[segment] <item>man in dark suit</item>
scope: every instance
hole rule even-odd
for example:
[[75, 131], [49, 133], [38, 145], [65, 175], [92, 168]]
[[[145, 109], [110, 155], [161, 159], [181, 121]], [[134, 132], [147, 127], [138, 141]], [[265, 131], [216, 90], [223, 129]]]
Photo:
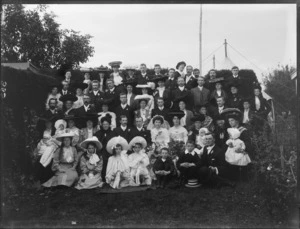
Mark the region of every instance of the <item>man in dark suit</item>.
[[76, 109], [76, 112], [77, 116], [81, 116], [82, 117], [86, 115], [88, 113], [95, 113], [97, 112], [93, 104], [91, 104], [91, 100], [89, 95], [84, 95], [83, 98], [83, 102], [84, 104], [80, 107]]
[[120, 98], [119, 100], [120, 93], [124, 93], [116, 90], [117, 89], [114, 84], [114, 81], [111, 79], [107, 79], [106, 84], [107, 82], [107, 88], [104, 95], [104, 98], [107, 99], [113, 98], [113, 103], [112, 101], [111, 107], [115, 108], [116, 107], [120, 104]]
[[189, 65], [186, 68], [187, 74], [185, 76], [185, 85], [188, 90], [192, 90], [190, 89], [197, 87], [197, 80], [193, 74], [193, 67]]
[[218, 115], [214, 118], [215, 124], [215, 128], [214, 133], [215, 139], [215, 143], [221, 150], [222, 148], [222, 153], [223, 151], [224, 155], [227, 149], [226, 141], [227, 141], [229, 137], [228, 134], [227, 129], [225, 123], [225, 119], [224, 115]]
[[88, 94], [90, 98], [90, 103], [94, 104], [96, 111], [99, 112], [101, 111], [101, 102], [103, 101], [104, 97], [104, 93], [100, 91], [99, 86], [99, 81], [95, 80], [93, 80], [92, 83], [92, 91]]
[[73, 94], [69, 88], [70, 88], [70, 84], [66, 81], [64, 81], [66, 80], [62, 81], [62, 90], [61, 90], [58, 92], [62, 95]]
[[126, 139], [128, 143], [129, 142], [130, 142], [133, 136], [132, 133], [132, 128], [127, 126], [128, 121], [126, 116], [122, 115], [120, 118], [119, 123], [120, 121], [121, 125], [117, 127], [113, 130], [113, 134], [115, 137], [120, 136]]
[[56, 119], [56, 118], [58, 119], [62, 117], [63, 115], [62, 111], [57, 108], [57, 101], [58, 103], [57, 99], [53, 98], [51, 98], [48, 103], [49, 105], [49, 109], [44, 112], [43, 117], [49, 119]]
[[171, 68], [170, 70], [169, 68], [168, 77], [168, 78], [165, 83], [166, 88], [170, 89], [171, 91], [176, 88], [177, 88], [177, 78], [175, 76], [175, 69]]
[[127, 104], [127, 95], [125, 93], [121, 93], [119, 99], [119, 101], [122, 103], [115, 108], [115, 112], [114, 113], [116, 114], [117, 126], [120, 126], [120, 123], [119, 123], [121, 116], [123, 116], [127, 117], [127, 121], [129, 126], [133, 126], [134, 113], [132, 108]]
[[214, 118], [221, 114], [223, 110], [227, 108], [227, 106], [225, 106], [225, 101], [224, 97], [217, 97], [216, 100], [217, 103], [217, 107], [214, 107], [210, 108], [210, 112], [209, 112], [211, 117], [214, 119], [216, 119]]
[[162, 98], [158, 98], [157, 101], [157, 107], [152, 110], [151, 117], [154, 117], [155, 115], [159, 115], [163, 116], [166, 121], [168, 117], [168, 114], [170, 110], [164, 106], [164, 99]]
[[165, 82], [167, 78], [167, 76], [163, 76], [159, 75], [159, 76], [152, 78], [151, 82], [152, 81], [158, 84], [158, 86], [154, 92], [153, 91], [153, 95], [155, 103], [155, 107], [157, 107], [157, 99], [161, 97], [164, 99], [164, 103], [166, 107], [170, 107], [171, 103], [170, 98], [171, 94], [170, 90], [165, 87]]
[[148, 74], [147, 73], [147, 68], [146, 64], [141, 63], [143, 64], [140, 65], [140, 74], [137, 76], [138, 84], [143, 83], [148, 80], [150, 79]]
[[198, 86], [192, 89], [191, 90], [192, 97], [193, 103], [193, 108], [197, 110], [194, 111], [197, 111], [199, 107], [208, 103], [209, 101], [210, 95], [210, 91], [204, 87], [204, 83], [205, 83], [204, 77], [200, 76], [197, 80]]
[[243, 107], [241, 111], [242, 111], [242, 121], [243, 125], [247, 128], [252, 128], [250, 127], [254, 124], [253, 121], [254, 117], [254, 113], [251, 108], [251, 100], [250, 98], [246, 98], [242, 100], [242, 105]]
[[193, 106], [193, 98], [191, 92], [185, 86], [185, 82], [183, 77], [179, 77], [177, 81], [178, 85], [179, 86], [175, 89], [171, 91], [171, 101], [173, 102], [172, 109], [173, 110], [178, 110], [179, 108], [179, 103], [183, 98], [186, 99], [187, 102], [186, 107], [188, 110], [192, 110]]
[[207, 146], [204, 147], [203, 153], [201, 157], [201, 163], [199, 171], [198, 169], [199, 179], [202, 183], [212, 185], [218, 188], [222, 186], [229, 186], [234, 187], [234, 184], [225, 178], [228, 174], [228, 169], [226, 165], [225, 156], [224, 152], [218, 147], [215, 145], [215, 141], [214, 137], [212, 133], [210, 133], [206, 135], [206, 140]]
[[136, 117], [135, 120], [135, 125], [137, 126], [133, 127], [132, 132], [132, 137], [134, 137], [139, 136], [144, 138], [147, 142], [149, 145], [151, 142], [151, 135], [150, 131], [143, 127], [143, 118], [141, 117]]

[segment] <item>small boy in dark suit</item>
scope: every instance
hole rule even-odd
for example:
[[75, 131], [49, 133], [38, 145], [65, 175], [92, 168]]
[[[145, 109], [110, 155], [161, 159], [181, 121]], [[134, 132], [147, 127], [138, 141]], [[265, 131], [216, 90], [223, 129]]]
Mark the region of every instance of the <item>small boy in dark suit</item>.
[[162, 148], [160, 152], [161, 156], [155, 162], [153, 166], [153, 170], [156, 176], [157, 180], [157, 187], [160, 188], [165, 188], [165, 187], [169, 182], [174, 172], [174, 164], [170, 156], [169, 155], [169, 149], [167, 148]]

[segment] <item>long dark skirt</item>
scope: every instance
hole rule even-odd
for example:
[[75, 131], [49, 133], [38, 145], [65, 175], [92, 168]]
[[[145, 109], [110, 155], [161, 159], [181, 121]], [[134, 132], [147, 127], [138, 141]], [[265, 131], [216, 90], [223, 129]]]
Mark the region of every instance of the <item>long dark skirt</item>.
[[50, 164], [45, 167], [40, 163], [40, 156], [35, 163], [35, 175], [36, 179], [40, 181], [40, 183], [43, 183], [47, 181], [52, 177], [54, 176], [54, 173], [51, 168], [52, 167], [53, 159], [51, 160]]

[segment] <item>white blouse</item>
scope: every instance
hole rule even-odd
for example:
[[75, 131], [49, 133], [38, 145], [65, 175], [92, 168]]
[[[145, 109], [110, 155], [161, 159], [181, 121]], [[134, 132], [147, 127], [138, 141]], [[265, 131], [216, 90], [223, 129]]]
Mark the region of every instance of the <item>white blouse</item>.
[[117, 86], [121, 84], [122, 84], [123, 78], [119, 75], [118, 71], [117, 73], [112, 73], [114, 82], [114, 85]]
[[184, 127], [180, 126], [176, 127], [174, 126], [169, 129], [170, 139], [176, 141], [182, 141], [186, 143], [188, 139], [188, 133], [186, 129]]

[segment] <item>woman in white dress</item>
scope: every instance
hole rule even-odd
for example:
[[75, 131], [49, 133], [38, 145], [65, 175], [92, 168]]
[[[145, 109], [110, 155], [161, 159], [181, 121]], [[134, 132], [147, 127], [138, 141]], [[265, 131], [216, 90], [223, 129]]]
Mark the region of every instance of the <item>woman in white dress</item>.
[[154, 110], [154, 97], [150, 94], [152, 94], [152, 90], [149, 85], [146, 82], [142, 84], [138, 84], [136, 87], [136, 88], [140, 88], [142, 93], [142, 95], [137, 95], [135, 96], [135, 100], [143, 99], [147, 99], [148, 101], [146, 107], [147, 109], [151, 111], [153, 108]]
[[153, 127], [151, 130], [151, 139], [153, 144], [153, 148], [154, 148], [156, 152], [159, 152], [161, 148], [166, 147], [168, 148], [168, 143], [170, 142], [170, 138], [169, 133], [167, 129], [162, 127], [165, 121], [163, 117], [158, 115], [157, 115], [152, 118]]
[[71, 145], [72, 139], [74, 135], [69, 133], [65, 133], [56, 138], [58, 139], [56, 140], [62, 141], [61, 147], [56, 150], [54, 154], [53, 159], [52, 169], [55, 173], [55, 175], [46, 182], [42, 184], [44, 187], [65, 186], [69, 187], [73, 185], [77, 180], [78, 179], [78, 175], [76, 169], [76, 167], [78, 163], [78, 157], [76, 148]]
[[185, 113], [182, 111], [172, 111], [174, 112], [170, 112], [169, 115], [172, 119], [173, 123], [173, 128], [172, 126], [169, 130], [170, 138], [171, 141], [179, 142], [181, 142], [185, 145], [188, 139], [188, 133], [186, 129], [180, 125], [180, 122], [181, 118], [185, 116]]
[[102, 145], [96, 137], [92, 137], [92, 138], [87, 139], [80, 144], [82, 148], [86, 149], [86, 152], [81, 156], [80, 161], [80, 168], [81, 174], [78, 182], [75, 188], [80, 190], [81, 189], [91, 189], [99, 187], [102, 187], [104, 183], [101, 176], [102, 171], [103, 167], [103, 160], [101, 156], [99, 157], [97, 153], [97, 151], [101, 150], [102, 146]]
[[79, 141], [80, 131], [80, 129], [76, 127], [76, 122], [78, 122], [79, 118], [80, 117], [76, 117], [73, 115], [66, 115], [64, 118], [64, 119], [67, 123], [67, 127], [65, 131], [66, 133], [70, 133], [74, 135], [74, 137], [72, 139], [72, 146], [76, 147]]
[[139, 109], [135, 111], [135, 117], [142, 117], [143, 121], [143, 124], [145, 128], [146, 128], [149, 123], [151, 119], [151, 109], [150, 111], [147, 107], [147, 103], [149, 100], [149, 98], [144, 98], [146, 99], [141, 98], [139, 100], [138, 98], [139, 104]]
[[77, 83], [72, 86], [75, 88], [76, 92], [77, 102], [76, 100], [73, 104], [73, 108], [76, 109], [82, 106], [83, 106], [84, 102], [83, 104], [83, 98], [84, 92], [83, 94], [84, 88], [85, 90], [88, 86], [88, 84], [86, 83]]
[[113, 71], [110, 75], [110, 77], [113, 81], [116, 88], [116, 91], [120, 92], [125, 89], [124, 86], [123, 82], [124, 78], [123, 74], [121, 73], [119, 69], [122, 62], [120, 61], [112, 61], [114, 62], [110, 62], [109, 64], [111, 67]]
[[62, 96], [61, 95], [58, 91], [60, 86], [58, 85], [53, 85], [49, 88], [51, 88], [51, 92], [48, 95], [46, 102], [46, 108], [48, 111], [49, 107], [49, 100], [53, 98], [57, 100], [57, 106], [60, 110], [62, 108], [63, 104], [63, 102], [58, 99]]
[[118, 189], [129, 186], [136, 186], [136, 185], [133, 181], [133, 180], [130, 176], [130, 171], [127, 152], [129, 146], [126, 140], [120, 136], [112, 138], [108, 141], [106, 149], [108, 153], [112, 154], [113, 155], [109, 157], [107, 166], [106, 171], [106, 181], [112, 188], [117, 189]]
[[[110, 107], [109, 107], [113, 102], [113, 98], [109, 98], [107, 99], [103, 99], [102, 104], [102, 112], [100, 112], [98, 113], [99, 117], [98, 118], [100, 124], [102, 119], [103, 118], [107, 116], [107, 113], [110, 117], [111, 123], [111, 130], [115, 129], [116, 127], [116, 114], [113, 112], [109, 111]], [[100, 125], [99, 128], [100, 130]]]

